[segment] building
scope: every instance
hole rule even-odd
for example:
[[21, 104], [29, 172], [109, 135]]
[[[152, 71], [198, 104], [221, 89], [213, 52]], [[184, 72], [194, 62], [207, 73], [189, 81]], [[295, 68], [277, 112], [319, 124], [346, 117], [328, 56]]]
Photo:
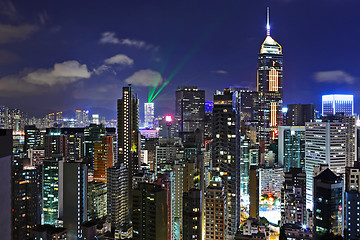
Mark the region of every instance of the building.
[[315, 121], [315, 106], [312, 104], [288, 104], [287, 107], [286, 119], [284, 119], [285, 125], [288, 126], [305, 126], [306, 121], [307, 122], [311, 122]]
[[258, 123], [259, 121], [259, 141], [262, 148], [262, 152], [265, 153], [274, 139], [277, 139], [277, 134], [278, 126], [282, 124], [283, 89], [283, 53], [281, 45], [274, 40], [270, 35], [269, 12], [268, 8], [267, 23], [267, 32], [266, 37], [261, 46], [260, 52], [258, 56], [257, 73], [257, 89], [259, 96]]
[[202, 240], [202, 221], [203, 219], [201, 203], [202, 205], [202, 197], [201, 190], [192, 188], [188, 192], [184, 192], [183, 199], [183, 240]]
[[12, 173], [11, 167], [12, 161], [12, 148], [13, 150], [12, 141], [12, 130], [0, 129], [0, 176], [1, 180], [0, 189], [0, 199], [1, 205], [0, 212], [0, 216], [1, 236], [5, 239], [11, 239], [12, 233], [11, 225], [12, 219], [11, 213], [12, 205], [12, 177], [11, 173]]
[[314, 226], [313, 231], [317, 239], [322, 236], [328, 233], [332, 233], [335, 235], [343, 235], [343, 225], [344, 221], [343, 216], [343, 210], [344, 206], [343, 201], [343, 195], [344, 189], [343, 184], [343, 180], [332, 171], [328, 167], [314, 178], [314, 194], [313, 198], [314, 206]]
[[213, 171], [218, 173], [222, 180], [225, 193], [228, 197], [227, 202], [228, 206], [226, 206], [227, 214], [227, 231], [226, 235], [235, 236], [237, 230], [240, 224], [240, 128], [239, 95], [239, 91], [232, 91], [229, 89], [224, 89], [223, 93], [218, 90], [214, 96], [213, 121], [213, 127], [212, 156], [212, 165]]
[[76, 127], [86, 127], [90, 124], [89, 117], [89, 111], [87, 110], [76, 110], [75, 113]]
[[210, 183], [206, 191], [205, 196], [205, 225], [206, 223], [205, 232], [205, 240], [222, 240], [227, 239], [228, 235], [227, 226], [227, 212], [226, 207], [228, 206], [227, 201], [227, 197], [223, 187], [221, 178], [215, 176]]
[[249, 196], [250, 200], [249, 213], [249, 217], [258, 219], [259, 217], [259, 193], [260, 195], [259, 186], [259, 172], [257, 167], [256, 166], [252, 166], [250, 167], [249, 176]]
[[359, 239], [360, 237], [360, 215], [359, 217], [360, 209], [360, 192], [355, 190], [350, 190], [352, 191], [346, 191], [344, 195], [344, 201], [345, 205], [344, 210], [344, 221], [345, 219], [344, 227], [344, 231], [345, 239]]
[[88, 220], [90, 221], [92, 220], [104, 218], [107, 214], [107, 187], [106, 183], [102, 182], [98, 182], [92, 181], [93, 182], [88, 182], [88, 191], [87, 189], [88, 194], [87, 198], [88, 206], [87, 208], [88, 212]]
[[133, 190], [133, 228], [134, 232], [133, 239], [136, 240], [167, 240], [168, 235], [167, 220], [167, 194], [166, 190], [161, 188], [159, 185], [150, 183], [139, 183], [136, 189]]
[[21, 159], [14, 162], [13, 169], [12, 174], [13, 172], [12, 193], [12, 229], [13, 227], [12, 235], [12, 239], [28, 239], [30, 236], [31, 229], [41, 222], [41, 214], [40, 208], [41, 194], [38, 185], [39, 167], [38, 169], [32, 166], [29, 159]]
[[307, 178], [306, 181], [306, 188], [307, 208], [312, 210], [313, 204], [312, 200], [313, 198], [313, 184], [314, 168], [322, 165], [326, 165], [337, 174], [345, 174], [346, 158], [346, 135], [347, 129], [345, 123], [337, 122], [315, 122], [313, 123], [307, 123], [305, 131], [305, 169]]
[[63, 225], [67, 231], [67, 239], [71, 240], [82, 239], [83, 234], [81, 227], [82, 224], [87, 221], [88, 212], [87, 209], [88, 206], [87, 201], [88, 193], [87, 195], [88, 185], [88, 170], [86, 164], [81, 162], [63, 162], [61, 165], [59, 179], [59, 218], [63, 220]]
[[102, 136], [102, 142], [95, 142], [94, 145], [94, 181], [97, 182], [102, 182], [107, 183], [107, 172], [108, 168], [111, 168], [114, 164], [113, 140], [113, 136]]
[[305, 168], [305, 126], [279, 126], [278, 153], [278, 164], [284, 167], [285, 171], [289, 171], [291, 167], [292, 168]]
[[154, 103], [152, 102], [148, 103], [144, 103], [144, 128], [147, 128], [152, 129], [154, 126]]
[[55, 158], [50, 159], [45, 159], [42, 164], [43, 168], [42, 179], [42, 191], [43, 201], [42, 208], [43, 206], [42, 224], [54, 225], [58, 219], [59, 215], [59, 162], [63, 159]]
[[130, 215], [128, 205], [129, 207], [128, 198], [128, 171], [124, 165], [116, 165], [108, 169], [107, 176], [107, 218], [113, 227], [120, 229], [121, 227], [125, 226], [129, 223], [129, 219]]
[[176, 102], [175, 111], [176, 117], [179, 121], [179, 132], [184, 132], [186, 133], [195, 132], [196, 128], [200, 130], [203, 135], [204, 131], [205, 109], [205, 90], [200, 90], [194, 86], [184, 86], [178, 88], [176, 92]]
[[63, 157], [67, 160], [67, 136], [61, 133], [60, 129], [50, 129], [48, 133], [45, 135], [44, 140], [45, 156], [46, 158], [59, 157]]
[[355, 167], [348, 167], [346, 168], [345, 181], [345, 185], [346, 191], [349, 191], [354, 190], [360, 192], [360, 163], [358, 163], [356, 162], [354, 166]]
[[[128, 87], [123, 87], [123, 95], [122, 99], [118, 99], [118, 126], [117, 130], [118, 144], [118, 163], [123, 164], [127, 173], [127, 191], [126, 191], [128, 200], [127, 200], [129, 211], [123, 212], [121, 214], [132, 213], [132, 201], [131, 196], [132, 186], [132, 182], [131, 180], [135, 170], [139, 169], [140, 163], [140, 149], [139, 142], [140, 144], [139, 123], [139, 101], [137, 98], [137, 96], [129, 85]], [[122, 219], [130, 220], [128, 216], [123, 216]]]
[[287, 223], [287, 224], [282, 225], [280, 230], [280, 239], [282, 239], [281, 237], [283, 236], [288, 240], [294, 239], [313, 240], [313, 234], [311, 230], [300, 225]]
[[39, 129], [34, 125], [27, 125], [24, 130], [25, 134], [24, 152], [26, 152], [30, 149], [35, 149], [41, 147], [43, 144], [42, 137]]
[[91, 124], [89, 126], [84, 129], [84, 162], [86, 162], [89, 168], [89, 169], [94, 170], [95, 152], [95, 143], [99, 143], [102, 144], [103, 142], [103, 137], [106, 136], [106, 129], [103, 125], [99, 125]]
[[344, 115], [354, 115], [354, 96], [352, 95], [336, 94], [333, 94], [329, 95], [323, 95], [322, 98], [322, 115], [334, 115], [337, 113], [344, 113]]
[[275, 198], [279, 198], [281, 197], [281, 193], [282, 185], [284, 180], [283, 171], [284, 171], [282, 167], [270, 167], [268, 168], [259, 168], [259, 177], [260, 189], [259, 187], [260, 196], [265, 195], [271, 196]]
[[172, 234], [171, 239], [173, 240], [180, 239], [181, 233], [182, 235], [183, 213], [183, 184], [184, 174], [183, 170], [184, 168], [183, 164], [175, 164], [172, 166], [172, 170], [170, 175], [171, 183], [171, 224], [172, 228], [171, 232]]
[[284, 181], [282, 190], [281, 195], [281, 224], [296, 224], [303, 227], [306, 223], [306, 177], [304, 169], [300, 168], [290, 168], [290, 170], [284, 173]]

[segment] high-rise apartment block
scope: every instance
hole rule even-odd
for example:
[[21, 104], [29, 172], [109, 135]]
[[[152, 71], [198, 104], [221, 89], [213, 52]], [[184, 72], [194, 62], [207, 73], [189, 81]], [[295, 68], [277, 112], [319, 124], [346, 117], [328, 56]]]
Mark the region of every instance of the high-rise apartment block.
[[168, 234], [167, 229], [167, 213], [166, 190], [161, 188], [162, 187], [156, 184], [146, 183], [140, 183], [137, 187], [133, 192], [133, 227], [134, 231], [133, 240], [143, 240], [147, 239], [152, 240], [167, 240]]
[[240, 119], [239, 112], [238, 92], [234, 92], [229, 89], [224, 89], [224, 92], [217, 91], [217, 92], [214, 96], [213, 121], [213, 132], [212, 165], [213, 169], [221, 178], [225, 193], [228, 196], [226, 209], [227, 211], [227, 235], [234, 236], [240, 223], [240, 163], [239, 159], [240, 153], [239, 143], [240, 139], [239, 122]]

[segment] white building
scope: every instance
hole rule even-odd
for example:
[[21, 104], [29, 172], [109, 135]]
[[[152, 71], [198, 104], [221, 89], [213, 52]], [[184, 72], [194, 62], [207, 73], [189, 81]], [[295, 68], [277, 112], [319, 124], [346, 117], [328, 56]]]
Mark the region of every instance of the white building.
[[154, 103], [150, 102], [152, 103], [144, 103], [144, 127], [146, 128], [150, 128], [150, 129], [154, 127]]
[[337, 113], [343, 113], [346, 115], [354, 115], [354, 96], [352, 95], [337, 94], [333, 94], [331, 95], [323, 95], [322, 98], [322, 114], [325, 115], [334, 115]]
[[306, 123], [305, 138], [305, 160], [306, 182], [306, 207], [312, 210], [313, 206], [313, 183], [314, 167], [318, 167], [321, 165], [327, 165], [335, 174], [345, 174], [346, 158], [346, 136], [347, 130], [346, 123], [336, 122], [313, 122], [309, 123]]

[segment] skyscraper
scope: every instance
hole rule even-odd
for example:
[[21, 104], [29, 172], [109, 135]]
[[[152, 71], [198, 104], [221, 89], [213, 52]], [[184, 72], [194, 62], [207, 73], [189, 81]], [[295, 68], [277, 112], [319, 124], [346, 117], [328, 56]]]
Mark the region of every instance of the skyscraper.
[[176, 117], [179, 121], [179, 132], [195, 132], [196, 128], [200, 130], [203, 135], [204, 131], [205, 109], [205, 90], [200, 90], [194, 86], [186, 86], [182, 87], [179, 87], [176, 93], [176, 110], [175, 108]]
[[278, 152], [278, 163], [284, 167], [285, 171], [289, 171], [291, 167], [292, 168], [305, 168], [305, 126], [280, 126], [279, 129]]
[[[122, 214], [132, 214], [132, 183], [133, 175], [134, 171], [140, 167], [140, 148], [139, 144], [140, 140], [139, 133], [139, 101], [131, 86], [123, 87], [123, 95], [122, 99], [118, 99], [118, 126], [117, 130], [118, 142], [118, 164], [123, 164], [123, 165], [127, 172], [127, 192], [126, 190], [127, 195], [128, 211], [123, 211]], [[130, 216], [123, 216], [120, 218], [130, 220]]]
[[327, 233], [333, 233], [336, 235], [342, 235], [343, 225], [344, 220], [343, 217], [343, 193], [344, 189], [343, 184], [343, 180], [332, 171], [328, 167], [314, 178], [314, 211], [313, 211], [315, 215], [314, 220], [314, 232], [316, 235], [316, 239], [318, 239], [323, 235]]
[[148, 103], [144, 103], [144, 127], [147, 128], [153, 128], [154, 122], [154, 103], [152, 102]]
[[107, 170], [112, 167], [114, 163], [113, 154], [113, 137], [111, 136], [102, 136], [102, 142], [95, 142], [94, 145], [94, 181], [97, 182], [102, 182], [107, 183]]
[[286, 126], [305, 126], [306, 121], [307, 122], [311, 122], [315, 120], [315, 108], [313, 104], [288, 104], [287, 106], [288, 110], [287, 110], [285, 122]]
[[240, 153], [240, 138], [239, 123], [240, 117], [238, 100], [239, 100], [238, 91], [232, 91], [229, 89], [224, 89], [224, 92], [217, 91], [217, 92], [214, 96], [213, 121], [213, 133], [212, 164], [214, 172], [217, 172], [221, 178], [225, 193], [227, 197], [226, 203], [227, 217], [227, 231], [226, 235], [230, 236], [234, 236], [240, 224]]
[[259, 96], [259, 107], [258, 111], [259, 131], [259, 139], [263, 152], [268, 148], [273, 139], [277, 138], [277, 130], [279, 125], [281, 125], [282, 121], [283, 91], [283, 57], [281, 45], [274, 40], [270, 35], [269, 12], [268, 8], [267, 23], [267, 35], [261, 46], [260, 52], [258, 56], [257, 73], [257, 89]]
[[337, 113], [343, 113], [346, 115], [354, 115], [354, 96], [352, 95], [337, 94], [334, 94], [330, 95], [323, 95], [322, 98], [322, 115], [334, 115]]
[[305, 131], [305, 159], [306, 183], [306, 188], [307, 208], [312, 209], [313, 205], [312, 201], [313, 191], [313, 183], [314, 167], [317, 167], [321, 165], [327, 165], [335, 174], [345, 174], [346, 158], [346, 135], [347, 129], [345, 123], [333, 122], [315, 122], [313, 123], [307, 123]]

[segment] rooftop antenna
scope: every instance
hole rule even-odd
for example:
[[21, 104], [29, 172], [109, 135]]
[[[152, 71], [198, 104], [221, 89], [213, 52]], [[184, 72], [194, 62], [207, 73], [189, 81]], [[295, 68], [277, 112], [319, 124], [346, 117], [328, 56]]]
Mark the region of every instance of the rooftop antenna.
[[267, 26], [266, 24], [267, 32], [267, 36], [270, 36], [270, 30], [269, 15], [269, 7], [267, 7]]

